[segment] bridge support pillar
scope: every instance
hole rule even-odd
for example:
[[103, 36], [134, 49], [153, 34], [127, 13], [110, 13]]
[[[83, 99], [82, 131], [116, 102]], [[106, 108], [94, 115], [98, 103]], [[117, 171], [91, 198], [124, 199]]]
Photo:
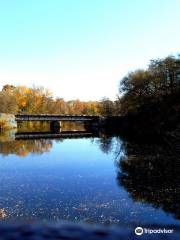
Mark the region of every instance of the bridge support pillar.
[[53, 132], [60, 132], [61, 125], [61, 121], [51, 121], [50, 124], [50, 131]]

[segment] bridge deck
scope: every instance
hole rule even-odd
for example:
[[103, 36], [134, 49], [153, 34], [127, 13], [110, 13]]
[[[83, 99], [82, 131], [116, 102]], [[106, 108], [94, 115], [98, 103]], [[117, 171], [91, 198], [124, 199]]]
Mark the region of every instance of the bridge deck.
[[98, 120], [99, 118], [99, 116], [87, 115], [66, 115], [48, 114], [16, 114], [15, 116], [15, 120], [18, 121], [89, 121]]

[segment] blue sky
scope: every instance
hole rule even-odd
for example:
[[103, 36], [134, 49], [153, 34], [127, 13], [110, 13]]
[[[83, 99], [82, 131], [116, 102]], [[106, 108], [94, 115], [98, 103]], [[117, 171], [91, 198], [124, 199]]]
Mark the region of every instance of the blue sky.
[[50, 89], [56, 96], [66, 98], [64, 99], [98, 100], [105, 96], [113, 99], [118, 92], [118, 87], [120, 79], [128, 72], [137, 68], [146, 67], [150, 59], [161, 57], [180, 52], [180, 0], [0, 0], [0, 87], [7, 83], [16, 85], [43, 86]]

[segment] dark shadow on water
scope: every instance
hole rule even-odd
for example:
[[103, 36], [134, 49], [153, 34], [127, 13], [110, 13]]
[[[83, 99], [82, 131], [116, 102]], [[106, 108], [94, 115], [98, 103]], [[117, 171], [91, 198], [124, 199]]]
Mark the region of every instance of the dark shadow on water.
[[130, 140], [123, 140], [123, 147], [125, 155], [120, 157], [117, 163], [118, 172], [117, 177], [117, 181], [119, 185], [124, 187], [128, 192], [133, 200], [144, 203], [149, 204], [154, 207], [163, 209], [167, 213], [172, 214], [176, 219], [180, 219], [180, 154], [177, 148], [177, 144], [173, 146], [172, 144], [171, 146], [162, 141], [155, 141], [158, 139], [154, 139], [154, 142], [141, 139], [141, 141], [137, 141]]

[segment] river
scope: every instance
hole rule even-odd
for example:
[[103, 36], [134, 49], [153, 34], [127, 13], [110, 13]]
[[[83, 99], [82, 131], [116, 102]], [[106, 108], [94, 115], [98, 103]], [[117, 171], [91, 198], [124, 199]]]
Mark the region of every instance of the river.
[[52, 221], [69, 220], [75, 222], [82, 222], [106, 224], [117, 224], [129, 226], [145, 226], [153, 224], [168, 225], [179, 225], [180, 213], [180, 197], [179, 178], [180, 174], [179, 165], [179, 155], [175, 155], [161, 144], [139, 143], [125, 140], [119, 136], [109, 136], [102, 134], [97, 136], [54, 139], [47, 138], [23, 140], [16, 140], [14, 136], [14, 131], [0, 133], [0, 217], [1, 221], [23, 222], [38, 221]]

